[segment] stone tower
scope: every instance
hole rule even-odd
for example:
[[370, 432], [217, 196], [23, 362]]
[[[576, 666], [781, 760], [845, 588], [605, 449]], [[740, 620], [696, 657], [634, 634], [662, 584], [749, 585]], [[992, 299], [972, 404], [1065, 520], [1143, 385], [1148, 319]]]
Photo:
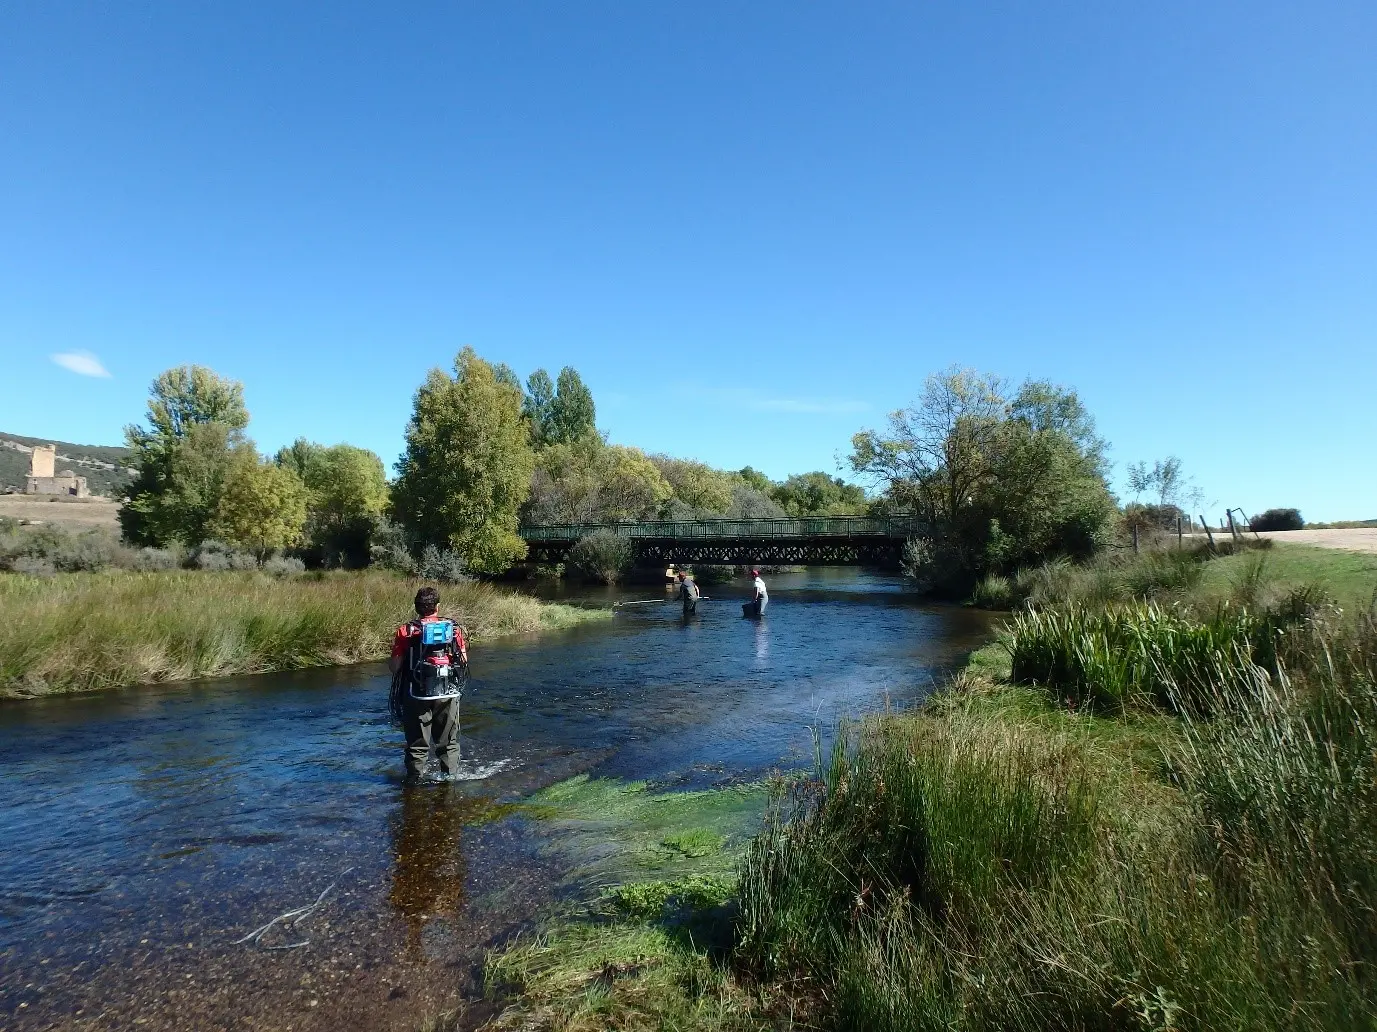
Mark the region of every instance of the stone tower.
[[55, 474], [55, 445], [35, 446], [32, 450], [30, 476], [36, 478], [53, 478]]

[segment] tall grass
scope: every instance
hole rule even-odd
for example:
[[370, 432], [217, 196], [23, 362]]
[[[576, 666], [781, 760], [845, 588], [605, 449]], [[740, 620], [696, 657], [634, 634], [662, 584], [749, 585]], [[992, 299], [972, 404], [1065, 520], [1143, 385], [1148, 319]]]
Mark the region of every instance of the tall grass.
[[1150, 602], [1089, 609], [1078, 605], [1032, 610], [1016, 615], [1001, 638], [1011, 657], [1011, 680], [1041, 686], [1060, 702], [1112, 712], [1134, 705], [1153, 706], [1176, 711], [1209, 712], [1218, 701], [1216, 687], [1253, 663], [1275, 674], [1285, 655], [1303, 650], [1316, 633], [1326, 600], [1310, 589], [1298, 589], [1270, 608], [1259, 611], [1223, 604], [1205, 618], [1193, 617], [1189, 610]]
[[[1023, 1032], [1069, 1030], [1359, 1029], [1377, 1022], [1377, 932], [1372, 901], [1377, 898], [1377, 650], [1370, 625], [1362, 636], [1313, 653], [1293, 679], [1272, 676], [1244, 660], [1216, 688], [1215, 718], [1153, 725], [1170, 764], [1171, 784], [1147, 770], [1110, 762], [1123, 721], [1066, 713], [1024, 718], [1007, 709], [960, 719], [944, 710], [875, 720], [842, 740], [815, 782], [781, 800], [743, 865], [740, 886], [742, 959], [757, 976], [813, 1001], [815, 1022], [838, 1028]], [[1088, 744], [1103, 735], [1108, 751]]]
[[[417, 582], [384, 571], [345, 572], [278, 578], [259, 572], [178, 572], [146, 573], [113, 572], [67, 574], [50, 577], [0, 576], [0, 696], [25, 696], [374, 660], [386, 656], [392, 630], [409, 617]], [[476, 638], [569, 626], [598, 614], [543, 602], [478, 583], [448, 586], [442, 591], [443, 611], [455, 615]]]

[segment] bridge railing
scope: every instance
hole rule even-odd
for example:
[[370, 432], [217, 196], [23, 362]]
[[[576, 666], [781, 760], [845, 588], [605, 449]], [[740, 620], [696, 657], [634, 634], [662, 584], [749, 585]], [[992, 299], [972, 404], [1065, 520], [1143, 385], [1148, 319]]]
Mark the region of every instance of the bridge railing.
[[915, 525], [912, 516], [873, 517], [861, 516], [754, 519], [718, 519], [687, 521], [626, 522], [606, 524], [567, 524], [520, 527], [519, 534], [528, 542], [551, 541], [555, 542], [574, 541], [598, 530], [606, 530], [635, 539], [698, 541], [723, 539], [742, 540], [761, 540], [815, 538], [901, 538], [913, 535]]

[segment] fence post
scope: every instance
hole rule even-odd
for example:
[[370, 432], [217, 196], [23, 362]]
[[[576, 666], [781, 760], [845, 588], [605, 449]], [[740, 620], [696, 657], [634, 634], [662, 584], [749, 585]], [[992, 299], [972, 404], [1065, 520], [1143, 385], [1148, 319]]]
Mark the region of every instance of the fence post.
[[1211, 529], [1204, 515], [1201, 516], [1202, 527], [1207, 535], [1209, 546], [1212, 552], [1215, 551], [1215, 543]]
[[1226, 510], [1226, 516], [1232, 539], [1236, 543], [1240, 540], [1240, 535], [1238, 531], [1233, 517], [1232, 510]]
[[1137, 523], [1135, 522], [1132, 527], [1132, 539], [1133, 551], [1136, 556], [1139, 552], [1139, 529]]
[[1178, 537], [1178, 550], [1181, 550], [1183, 546], [1183, 523], [1181, 515], [1176, 516], [1176, 526]]

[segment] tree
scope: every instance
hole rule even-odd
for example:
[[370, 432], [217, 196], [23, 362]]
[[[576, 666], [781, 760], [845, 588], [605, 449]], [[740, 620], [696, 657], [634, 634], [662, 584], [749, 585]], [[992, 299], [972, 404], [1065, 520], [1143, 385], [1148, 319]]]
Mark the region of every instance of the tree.
[[852, 468], [884, 485], [893, 509], [914, 511], [920, 530], [912, 554], [919, 558], [937, 588], [959, 592], [985, 572], [1004, 572], [1057, 555], [1086, 557], [1102, 546], [1115, 509], [1100, 468], [1103, 445], [1093, 434], [1093, 424], [1072, 393], [1037, 382], [1026, 384], [1013, 401], [1006, 401], [1004, 384], [994, 377], [956, 369], [929, 378], [919, 404], [891, 415], [887, 435], [865, 430], [853, 438]]
[[552, 444], [538, 453], [531, 494], [526, 505], [524, 519], [533, 524], [606, 522], [652, 519], [673, 492], [654, 464], [639, 449], [604, 444], [599, 436], [591, 435], [567, 444]]
[[749, 486], [765, 494], [771, 494], [776, 486], [768, 477], [750, 466], [745, 466], [735, 474]]
[[261, 563], [272, 552], [295, 545], [300, 541], [307, 514], [307, 489], [298, 476], [289, 469], [259, 458], [254, 450], [246, 447], [238, 450], [226, 474], [215, 514], [206, 528], [211, 536], [253, 552]]
[[1095, 421], [1074, 390], [1042, 380], [1024, 382], [1010, 405], [1010, 416], [1023, 420], [1035, 431], [1056, 431], [1064, 435], [1075, 444], [1082, 454], [1092, 461], [1101, 473], [1105, 473], [1107, 443], [1098, 435]]
[[198, 365], [165, 370], [153, 383], [147, 410], [147, 426], [127, 426], [125, 433], [137, 473], [127, 489], [119, 517], [124, 537], [135, 544], [161, 546], [175, 540], [192, 546], [200, 542], [217, 507], [223, 480], [236, 451], [246, 446], [244, 432], [249, 420], [241, 385]]
[[974, 492], [994, 475], [988, 460], [1001, 435], [1006, 409], [1003, 381], [971, 370], [955, 368], [929, 377], [917, 405], [891, 413], [887, 434], [866, 430], [852, 436], [851, 470], [879, 482], [899, 505], [912, 508], [931, 533], [953, 526]]
[[1169, 456], [1165, 459], [1155, 461], [1149, 470], [1146, 462], [1133, 463], [1127, 467], [1129, 486], [1135, 500], [1144, 493], [1153, 492], [1157, 497], [1157, 504], [1163, 508], [1170, 506], [1179, 509], [1182, 503], [1186, 501], [1191, 486], [1184, 474], [1182, 461], [1175, 456]]
[[550, 405], [548, 422], [546, 426], [545, 439], [548, 443], [570, 443], [583, 437], [596, 434], [596, 411], [591, 393], [573, 368], [566, 366], [559, 374], [554, 398]]
[[665, 455], [655, 455], [649, 457], [673, 490], [673, 498], [669, 500], [664, 511], [667, 518], [688, 519], [725, 515], [731, 507], [733, 477], [697, 461], [673, 458]]
[[790, 516], [821, 516], [858, 514], [865, 511], [867, 501], [864, 489], [821, 471], [791, 476], [771, 491], [773, 497]]
[[279, 451], [275, 460], [279, 466], [292, 470], [304, 483], [308, 492], [308, 514], [305, 535], [308, 560], [320, 564], [341, 563], [348, 566], [363, 566], [369, 561], [370, 540], [387, 506], [388, 490], [382, 460], [372, 451], [345, 444], [324, 446], [299, 438], [291, 445]]
[[788, 515], [782, 506], [767, 494], [740, 480], [735, 480], [730, 484], [731, 500], [726, 516], [736, 519], [755, 519], [780, 518]]
[[467, 346], [456, 358], [453, 377], [436, 368], [417, 391], [391, 501], [393, 515], [418, 545], [431, 544], [457, 552], [471, 571], [498, 573], [526, 555], [526, 546], [517, 533], [519, 511], [530, 490], [534, 456], [519, 389], [498, 379], [492, 367]]
[[546, 437], [549, 430], [555, 393], [555, 386], [548, 373], [542, 368], [532, 373], [528, 379], [525, 397], [523, 403], [523, 413], [531, 425], [532, 440], [538, 448], [547, 443]]

